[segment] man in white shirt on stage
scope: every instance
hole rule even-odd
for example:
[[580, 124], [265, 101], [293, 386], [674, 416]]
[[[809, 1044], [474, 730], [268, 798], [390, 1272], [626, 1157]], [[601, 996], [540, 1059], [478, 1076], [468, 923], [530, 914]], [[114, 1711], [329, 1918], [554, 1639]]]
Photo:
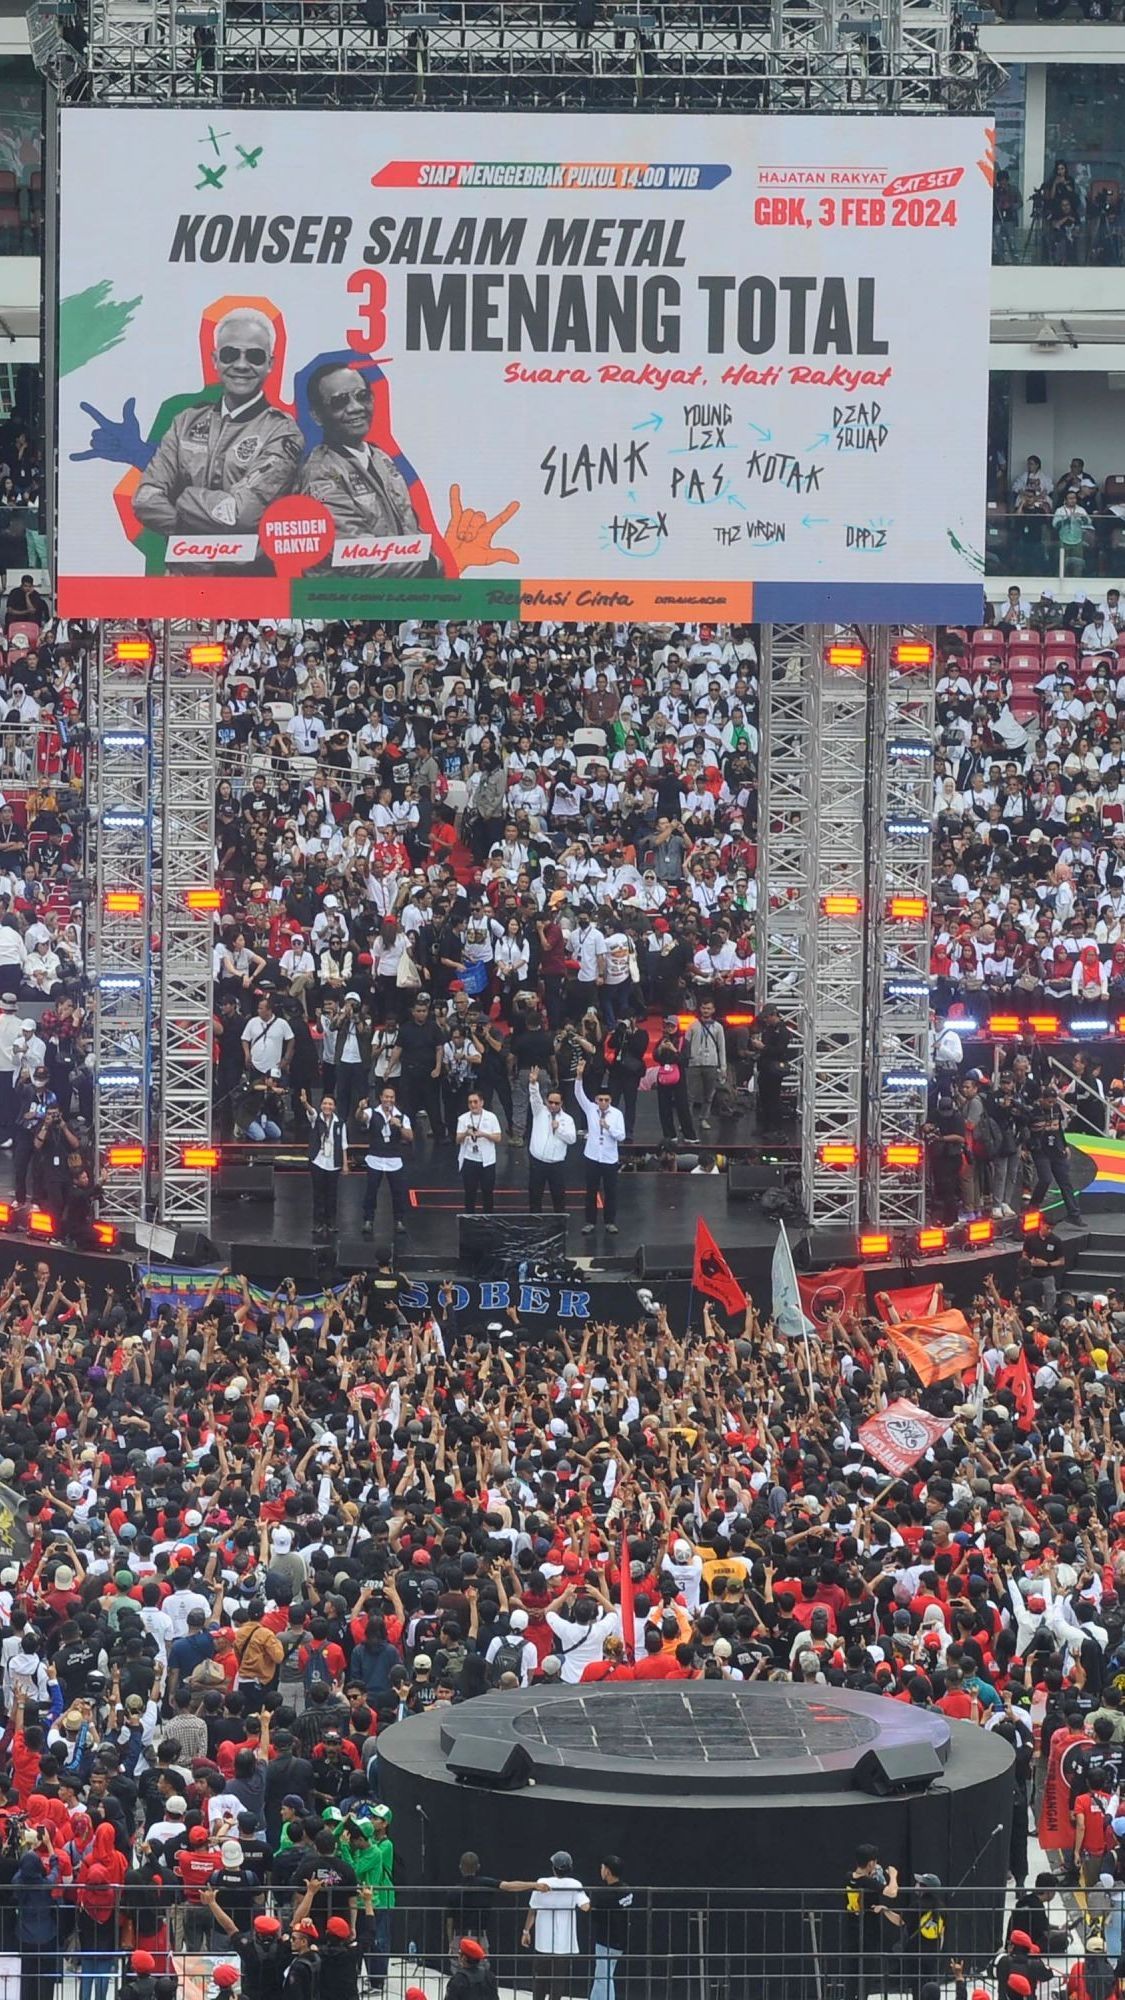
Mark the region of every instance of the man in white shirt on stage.
[[529, 1167], [529, 1211], [537, 1215], [542, 1212], [544, 1192], [549, 1189], [553, 1211], [557, 1214], [565, 1213], [566, 1171], [567, 1149], [577, 1138], [574, 1119], [564, 1110], [562, 1094], [556, 1085], [549, 1086], [545, 1103], [539, 1084], [540, 1070], [533, 1066], [529, 1072], [529, 1100], [531, 1123], [528, 1151]]
[[465, 1213], [473, 1214], [479, 1198], [482, 1213], [490, 1214], [493, 1210], [497, 1149], [502, 1133], [500, 1122], [493, 1112], [485, 1110], [481, 1093], [471, 1089], [467, 1099], [467, 1109], [457, 1119], [456, 1133], [459, 1166], [462, 1178]]
[[594, 1101], [589, 1100], [582, 1081], [586, 1065], [583, 1061], [578, 1066], [575, 1082], [576, 1100], [587, 1121], [587, 1136], [584, 1149], [586, 1190], [584, 1235], [594, 1235], [597, 1225], [597, 1204], [599, 1192], [602, 1198], [606, 1232], [615, 1236], [618, 1232], [616, 1218], [620, 1144], [625, 1138], [624, 1114], [613, 1106], [608, 1089], [600, 1088]]

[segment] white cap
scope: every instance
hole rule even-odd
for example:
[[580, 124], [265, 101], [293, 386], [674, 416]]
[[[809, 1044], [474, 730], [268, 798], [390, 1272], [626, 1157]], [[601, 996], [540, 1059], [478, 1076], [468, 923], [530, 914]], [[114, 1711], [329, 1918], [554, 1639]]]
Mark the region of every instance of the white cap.
[[681, 1564], [690, 1563], [692, 1556], [692, 1550], [689, 1544], [681, 1539], [674, 1544], [672, 1553], [675, 1561]]
[[518, 1608], [511, 1613], [509, 1621], [510, 1629], [514, 1632], [522, 1632], [526, 1630], [528, 1623], [528, 1613], [522, 1609]]
[[275, 1553], [286, 1553], [292, 1549], [292, 1530], [283, 1524], [279, 1524], [273, 1531], [272, 1540], [272, 1547]]

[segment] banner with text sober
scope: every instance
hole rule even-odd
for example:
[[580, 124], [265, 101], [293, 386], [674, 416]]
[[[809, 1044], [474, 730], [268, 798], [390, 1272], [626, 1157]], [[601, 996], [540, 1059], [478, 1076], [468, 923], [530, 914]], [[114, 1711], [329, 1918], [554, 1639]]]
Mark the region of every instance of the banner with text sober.
[[210, 122], [196, 110], [67, 109], [62, 116], [59, 372], [59, 608], [65, 616], [457, 615], [538, 620], [969, 620], [981, 610], [993, 134], [983, 119], [512, 116], [229, 110]]

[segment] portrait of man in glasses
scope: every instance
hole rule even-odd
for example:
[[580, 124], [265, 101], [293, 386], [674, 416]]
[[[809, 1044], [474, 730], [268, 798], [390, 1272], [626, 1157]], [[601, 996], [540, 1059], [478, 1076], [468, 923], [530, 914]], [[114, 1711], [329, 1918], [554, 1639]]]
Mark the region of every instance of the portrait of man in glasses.
[[[273, 359], [276, 332], [268, 316], [252, 308], [235, 308], [216, 324], [212, 361], [221, 395], [195, 404], [176, 415], [145, 467], [133, 498], [134, 511], [143, 526], [167, 536], [255, 535], [262, 513], [278, 497], [292, 490], [304, 444], [295, 420], [266, 401], [264, 387]], [[230, 565], [232, 573], [266, 567], [255, 561]], [[176, 569], [174, 550], [169, 549], [169, 569]]]
[[[346, 539], [377, 540], [417, 536], [420, 526], [406, 481], [388, 454], [367, 440], [374, 416], [374, 389], [366, 375], [340, 362], [327, 362], [310, 373], [307, 389], [310, 414], [321, 431], [321, 441], [309, 451], [301, 470], [297, 490], [324, 503], [334, 518], [337, 546]], [[351, 575], [391, 574], [397, 578], [439, 574], [440, 567], [432, 555], [413, 560], [396, 560], [391, 567], [377, 562], [350, 566]]]

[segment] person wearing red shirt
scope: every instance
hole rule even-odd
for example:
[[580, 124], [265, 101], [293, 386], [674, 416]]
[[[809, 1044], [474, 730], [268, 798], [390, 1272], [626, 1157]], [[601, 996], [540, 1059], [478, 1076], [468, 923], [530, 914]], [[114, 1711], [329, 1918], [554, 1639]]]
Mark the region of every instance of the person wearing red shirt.
[[590, 1662], [584, 1667], [580, 1676], [580, 1683], [609, 1683], [634, 1680], [636, 1676], [634, 1667], [626, 1661], [624, 1642], [618, 1635], [610, 1634], [603, 1642], [603, 1660]]
[[184, 1901], [178, 1910], [182, 1933], [181, 1942], [184, 1949], [192, 1953], [203, 1948], [211, 1933], [211, 1917], [209, 1909], [202, 1901], [202, 1891], [222, 1865], [222, 1858], [217, 1844], [213, 1845], [208, 1829], [202, 1825], [190, 1829], [187, 1840], [176, 1851], [173, 1867], [183, 1887]]
[[645, 1653], [636, 1663], [633, 1669], [633, 1680], [638, 1681], [651, 1681], [683, 1677], [674, 1652], [663, 1651], [664, 1642], [659, 1631], [654, 1626], [646, 1626], [644, 1639]]
[[934, 1706], [951, 1719], [980, 1721], [980, 1701], [965, 1688], [962, 1674], [956, 1666], [950, 1665], [946, 1670], [946, 1690]]
[[45, 1750], [45, 1732], [37, 1724], [24, 1732], [23, 1723], [25, 1696], [22, 1688], [17, 1691], [13, 1712], [12, 1764], [13, 1780], [20, 1809], [25, 1810], [29, 1798], [37, 1791], [41, 1774], [40, 1763]]

